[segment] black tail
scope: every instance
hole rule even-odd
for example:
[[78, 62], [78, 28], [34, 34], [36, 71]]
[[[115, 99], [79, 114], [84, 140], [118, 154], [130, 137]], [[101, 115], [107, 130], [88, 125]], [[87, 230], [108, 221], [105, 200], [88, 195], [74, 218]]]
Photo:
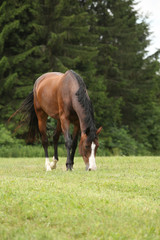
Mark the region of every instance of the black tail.
[[14, 116], [18, 114], [20, 114], [21, 115], [20, 122], [18, 127], [21, 127], [23, 125], [28, 125], [28, 131], [27, 142], [33, 143], [39, 135], [38, 120], [35, 112], [34, 105], [34, 97], [33, 90], [27, 97], [22, 104], [18, 110], [11, 116], [9, 120]]

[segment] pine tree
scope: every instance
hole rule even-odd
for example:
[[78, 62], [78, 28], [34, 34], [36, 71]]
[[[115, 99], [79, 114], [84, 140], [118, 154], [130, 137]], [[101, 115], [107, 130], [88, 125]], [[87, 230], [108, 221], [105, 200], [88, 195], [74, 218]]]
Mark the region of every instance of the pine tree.
[[[106, 87], [104, 87], [108, 100], [104, 106], [108, 109], [108, 117], [105, 110], [105, 117], [101, 118], [101, 122], [104, 119], [108, 121], [108, 128], [104, 128], [109, 132], [109, 134], [112, 139], [112, 133], [114, 129], [119, 129], [124, 128], [129, 130], [129, 134], [136, 139], [137, 142], [141, 143], [147, 151], [151, 151], [153, 144], [149, 139], [150, 131], [147, 127], [146, 121], [142, 124], [144, 118], [150, 122], [151, 120], [149, 112], [156, 117], [158, 113], [157, 108], [157, 99], [152, 97], [155, 95], [156, 81], [155, 83], [157, 67], [157, 61], [153, 60], [149, 62], [145, 60], [146, 48], [149, 44], [148, 35], [149, 37], [149, 27], [144, 18], [142, 22], [137, 21], [139, 16], [133, 7], [134, 5], [134, 0], [118, 0], [116, 1], [112, 0], [93, 1], [92, 8], [96, 13], [97, 17], [97, 25], [93, 26], [94, 32], [98, 31], [99, 37], [99, 41], [97, 44], [99, 50], [99, 54], [97, 58], [97, 73], [102, 76], [103, 80], [101, 80]], [[154, 129], [155, 124], [153, 124], [151, 129]], [[150, 83], [148, 85], [148, 77]]]
[[101, 92], [100, 96], [103, 96], [103, 102], [100, 106], [97, 101], [97, 109], [101, 109], [101, 114], [98, 110], [99, 120], [104, 127], [104, 129], [107, 129], [121, 123], [121, 113], [122, 97], [112, 94], [110, 85], [109, 83], [111, 78], [112, 82], [116, 81], [114, 74], [119, 78], [119, 71], [118, 66], [114, 58], [115, 52], [119, 50], [114, 45], [114, 36], [112, 36], [114, 32], [113, 15], [108, 5], [110, 1], [92, 1], [91, 10], [95, 13], [97, 20], [96, 25], [92, 26], [93, 33], [97, 33], [98, 37], [97, 41], [98, 55], [96, 61], [96, 75], [98, 82], [101, 87]]
[[[97, 52], [96, 47], [93, 47], [94, 37], [90, 32], [90, 18], [86, 10], [87, 6], [78, 1], [75, 2], [62, 0], [53, 2], [49, 0], [33, 1], [29, 0], [21, 1], [16, 0], [14, 3], [11, 1], [4, 1], [1, 7], [1, 13], [0, 27], [2, 33], [0, 37], [1, 49], [1, 55], [0, 68], [4, 70], [1, 72], [2, 86], [0, 94], [1, 94], [0, 110], [1, 116], [1, 121], [5, 121], [17, 108], [20, 103], [28, 94], [33, 87], [34, 80], [44, 72], [53, 71], [57, 71], [64, 72], [69, 69], [73, 69], [81, 74], [85, 79], [87, 86], [93, 74], [94, 70], [92, 60]], [[10, 14], [12, 10], [14, 14]]]
[[[34, 11], [33, 5], [31, 0], [24, 1], [20, 1], [16, 0], [14, 2], [9, 0], [7, 1], [3, 1], [0, 7], [0, 69], [1, 88], [0, 89], [0, 117], [2, 122], [7, 120], [10, 115], [16, 110], [20, 103], [26, 96], [33, 87], [33, 81], [35, 77], [39, 70], [39, 63], [36, 61], [42, 53], [41, 54], [40, 48], [37, 44], [37, 38], [36, 34], [34, 30], [34, 26], [32, 22], [34, 18]], [[42, 63], [40, 69], [44, 69]]]
[[89, 71], [92, 71], [92, 58], [96, 55], [97, 51], [96, 47], [93, 47], [94, 37], [90, 32], [90, 17], [87, 11], [86, 12], [87, 6], [83, 5], [81, 1], [75, 1], [67, 0], [53, 1], [48, 0], [40, 1], [39, 10], [40, 13], [39, 16], [37, 28], [40, 28], [42, 32], [41, 37], [41, 41], [44, 47], [45, 55], [47, 57], [46, 60], [49, 64], [49, 71], [57, 71], [64, 72], [69, 69], [74, 69], [86, 76], [90, 75]]
[[133, 115], [132, 120], [130, 127], [132, 134], [137, 141], [143, 144], [148, 151], [154, 154], [160, 154], [159, 140], [160, 142], [160, 126], [159, 122], [160, 116], [159, 100], [160, 86], [159, 79], [159, 75], [158, 71], [159, 71], [160, 64], [156, 55], [158, 54], [154, 54], [146, 58], [143, 62], [142, 68], [139, 74], [137, 81], [134, 82], [138, 89], [138, 92], [132, 105], [133, 105], [132, 112]]
[[[84, 80], [88, 88], [94, 107], [97, 126], [103, 125], [103, 130], [102, 134], [107, 148], [114, 149], [119, 149], [125, 154], [135, 154], [152, 152], [156, 154], [160, 152], [159, 144], [160, 133], [159, 120], [160, 116], [159, 103], [160, 90], [159, 79], [159, 50], [151, 56], [146, 57], [146, 48], [149, 44], [149, 27], [144, 18], [140, 23], [138, 14], [134, 9], [134, 0], [86, 0], [78, 0], [74, 1], [70, 0], [37, 0], [33, 1], [29, 0], [4, 1], [0, 2], [0, 115], [0, 120], [3, 124], [13, 112], [17, 109], [21, 102], [28, 94], [33, 87], [34, 82], [36, 78], [45, 72], [52, 71], [57, 71], [64, 72], [70, 68], [80, 73]], [[128, 149], [124, 144], [129, 142]], [[22, 138], [23, 131], [19, 133]]]

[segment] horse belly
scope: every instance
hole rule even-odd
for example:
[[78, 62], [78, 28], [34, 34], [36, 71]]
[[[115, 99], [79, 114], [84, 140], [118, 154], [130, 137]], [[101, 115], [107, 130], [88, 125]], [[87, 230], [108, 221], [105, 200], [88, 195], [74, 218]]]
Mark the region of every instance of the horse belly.
[[41, 83], [39, 87], [38, 85], [37, 91], [37, 95], [36, 93], [37, 99], [37, 100], [41, 109], [48, 115], [56, 119], [60, 118], [59, 117], [59, 111], [57, 95], [57, 83], [54, 81], [50, 81], [46, 79], [46, 80]]

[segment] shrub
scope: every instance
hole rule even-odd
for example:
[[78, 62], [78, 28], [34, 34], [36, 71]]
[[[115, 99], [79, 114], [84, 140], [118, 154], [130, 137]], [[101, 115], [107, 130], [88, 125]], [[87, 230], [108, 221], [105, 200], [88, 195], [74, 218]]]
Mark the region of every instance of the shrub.
[[6, 145], [12, 145], [15, 141], [15, 140], [12, 136], [9, 130], [7, 130], [3, 124], [0, 124], [0, 144], [1, 146]]
[[149, 153], [143, 144], [139, 144], [129, 133], [128, 129], [126, 128], [119, 128], [115, 127], [113, 128], [112, 128], [108, 138], [106, 140], [106, 145], [110, 150], [113, 155], [149, 155]]
[[[44, 151], [42, 145], [38, 145], [34, 146], [30, 145], [14, 144], [16, 145], [6, 145], [1, 147], [0, 150], [0, 157], [44, 157]], [[66, 156], [66, 150], [64, 146], [59, 146], [58, 151], [59, 149], [59, 156]], [[53, 155], [53, 147], [51, 146], [50, 145], [48, 149], [49, 152], [49, 156], [52, 157]]]

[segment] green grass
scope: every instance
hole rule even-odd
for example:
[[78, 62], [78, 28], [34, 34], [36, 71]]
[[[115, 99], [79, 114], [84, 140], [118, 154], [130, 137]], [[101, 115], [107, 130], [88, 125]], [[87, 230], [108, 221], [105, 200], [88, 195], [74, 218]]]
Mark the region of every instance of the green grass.
[[75, 170], [72, 172], [65, 172], [65, 158], [60, 159], [57, 169], [51, 172], [45, 172], [44, 167], [44, 158], [0, 158], [0, 239], [16, 240], [31, 239], [53, 240], [70, 239], [89, 239], [94, 240], [103, 239], [110, 240], [114, 239], [118, 240], [127, 239], [160, 240], [160, 157], [98, 157], [97, 162], [98, 170], [94, 172], [86, 172], [82, 158], [75, 158]]

